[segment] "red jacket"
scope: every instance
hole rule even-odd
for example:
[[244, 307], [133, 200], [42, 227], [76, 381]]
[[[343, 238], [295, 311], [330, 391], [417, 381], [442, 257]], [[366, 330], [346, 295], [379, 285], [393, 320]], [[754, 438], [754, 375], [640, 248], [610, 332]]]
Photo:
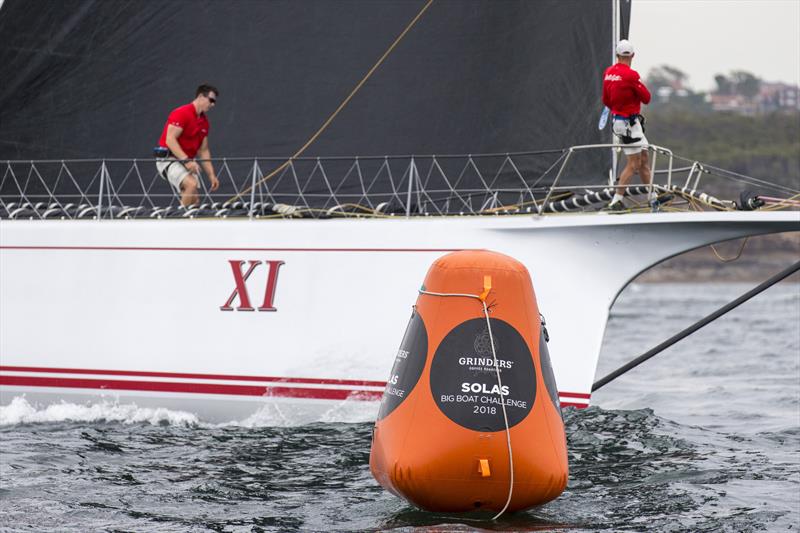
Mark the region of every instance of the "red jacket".
[[610, 108], [613, 114], [627, 116], [640, 113], [640, 105], [649, 103], [652, 95], [641, 81], [639, 74], [624, 63], [617, 63], [606, 69], [604, 76], [602, 101], [604, 105]]

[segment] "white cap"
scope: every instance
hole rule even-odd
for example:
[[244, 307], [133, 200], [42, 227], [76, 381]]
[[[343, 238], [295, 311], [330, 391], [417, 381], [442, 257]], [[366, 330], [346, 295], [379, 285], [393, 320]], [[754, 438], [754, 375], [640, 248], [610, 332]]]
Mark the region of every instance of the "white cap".
[[624, 39], [619, 41], [616, 47], [616, 56], [634, 56], [634, 48], [630, 41]]

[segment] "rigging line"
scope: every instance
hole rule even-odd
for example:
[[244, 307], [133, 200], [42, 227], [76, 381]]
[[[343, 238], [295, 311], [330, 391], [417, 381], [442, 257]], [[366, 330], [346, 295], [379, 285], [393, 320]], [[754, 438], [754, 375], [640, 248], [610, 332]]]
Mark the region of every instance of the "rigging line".
[[[800, 198], [800, 194], [796, 194], [788, 198], [782, 199], [776, 202], [767, 202], [767, 207], [760, 209], [763, 211], [771, 211], [780, 210], [786, 207], [795, 207], [798, 202], [798, 198]], [[759, 195], [760, 198], [765, 199], [770, 197], [764, 197], [761, 195]], [[772, 200], [778, 200], [777, 198]]]
[[710, 244], [709, 247], [720, 262], [725, 263], [732, 262], [738, 260], [741, 256], [750, 236], [746, 236], [743, 240], [741, 245], [737, 253], [732, 257], [728, 258], [724, 258], [718, 251], [713, 244]]
[[254, 184], [230, 199], [229, 201], [233, 201], [250, 192], [252, 188], [268, 180], [285, 168], [296, 158], [300, 156], [324, 131], [361, 88], [421, 17], [430, 6], [434, 0], [428, 0], [422, 8], [374, 65], [322, 125], [295, 154], [288, 159], [277, 168]]
[[561, 154], [552, 164], [548, 169], [544, 171], [534, 183], [529, 186], [530, 190], [536, 187], [553, 168], [567, 156], [568, 153], [565, 149]]
[[592, 385], [591, 392], [595, 391], [671, 346], [677, 342], [690, 335], [745, 302], [794, 273], [800, 270], [800, 260], [754, 288], [681, 331], [660, 344], [597, 381]]
[[[350, 160], [357, 158], [361, 160], [404, 160], [413, 157], [420, 159], [427, 159], [435, 157], [440, 159], [451, 158], [463, 158], [468, 154], [394, 154], [391, 155], [330, 156], [320, 157], [310, 156], [293, 158], [299, 161], [313, 161], [320, 159], [327, 161]], [[6, 159], [0, 160], [0, 165], [10, 163], [14, 164], [45, 163], [58, 163], [63, 162], [67, 163], [88, 162], [128, 162], [137, 160], [128, 158], [103, 158], [85, 159], [50, 159], [40, 160], [20, 159]], [[569, 149], [547, 149], [516, 152], [480, 153], [471, 155], [473, 159], [486, 158], [547, 155], [567, 152]], [[256, 156], [227, 157], [223, 159], [230, 161], [283, 161], [284, 157], [272, 156]], [[148, 158], [139, 158], [139, 160], [151, 160]], [[40, 145], [50, 147], [52, 145]], [[198, 162], [204, 161], [198, 158]], [[215, 161], [213, 157], [210, 161]], [[4, 142], [1, 138], [0, 142]]]
[[790, 194], [796, 194], [800, 192], [796, 189], [790, 187], [749, 176], [739, 174], [722, 169], [716, 169], [716, 167], [712, 167], [719, 172], [713, 172], [708, 170], [704, 170], [707, 174], [742, 183], [746, 183], [752, 185], [758, 185], [778, 191]]
[[[684, 157], [677, 155], [672, 156], [676, 159], [694, 163], [700, 163], [702, 166], [701, 172], [705, 172], [719, 177], [731, 179], [742, 182], [767, 186], [774, 189], [796, 194], [800, 192], [789, 187], [759, 179], [751, 176], [724, 169]], [[706, 169], [712, 169], [718, 172], [712, 172]]]
[[[696, 211], [700, 212], [704, 211], [696, 204], [702, 204], [715, 210], [720, 211], [734, 211], [735, 209], [723, 203], [716, 204], [710, 201], [694, 195], [696, 189], [686, 192], [674, 185], [672, 191], [686, 200], [689, 205]], [[718, 202], [731, 202], [729, 201], [723, 201], [707, 195], [705, 196], [712, 198]]]

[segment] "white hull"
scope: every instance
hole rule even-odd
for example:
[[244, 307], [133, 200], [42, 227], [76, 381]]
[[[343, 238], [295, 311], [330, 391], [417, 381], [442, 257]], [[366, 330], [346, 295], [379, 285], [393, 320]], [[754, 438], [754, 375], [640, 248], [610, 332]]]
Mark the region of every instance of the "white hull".
[[[180, 408], [209, 421], [240, 420], [267, 406], [299, 412], [313, 420], [345, 404], [378, 400], [425, 273], [435, 257], [462, 248], [489, 248], [515, 257], [528, 267], [551, 338], [549, 348], [563, 405], [587, 406], [609, 309], [624, 286], [640, 272], [669, 257], [703, 245], [748, 235], [800, 230], [798, 212], [705, 212], [661, 214], [461, 217], [254, 221], [242, 220], [0, 221], [0, 404], [23, 394], [33, 402], [83, 401], [100, 397], [143, 405]], [[252, 310], [244, 310], [240, 291], [236, 293], [235, 268], [239, 268], [241, 286], [246, 288]], [[476, 294], [482, 290], [482, 280], [476, 280]]]

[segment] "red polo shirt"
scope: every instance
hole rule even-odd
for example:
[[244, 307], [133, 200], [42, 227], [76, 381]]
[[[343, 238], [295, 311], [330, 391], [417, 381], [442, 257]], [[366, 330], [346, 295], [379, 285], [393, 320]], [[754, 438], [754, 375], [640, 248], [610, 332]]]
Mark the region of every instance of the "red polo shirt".
[[159, 146], [167, 148], [166, 139], [168, 126], [171, 125], [182, 128], [182, 132], [178, 138], [178, 143], [186, 154], [188, 158], [193, 158], [196, 154], [202, 144], [204, 138], [207, 137], [210, 127], [209, 122], [205, 114], [198, 115], [193, 104], [189, 104], [178, 107], [171, 112], [164, 127], [162, 134], [159, 140]]
[[604, 105], [610, 108], [613, 114], [627, 116], [640, 113], [640, 103], [649, 104], [652, 95], [641, 81], [638, 73], [627, 65], [622, 63], [617, 63], [606, 69], [604, 76], [602, 101]]

